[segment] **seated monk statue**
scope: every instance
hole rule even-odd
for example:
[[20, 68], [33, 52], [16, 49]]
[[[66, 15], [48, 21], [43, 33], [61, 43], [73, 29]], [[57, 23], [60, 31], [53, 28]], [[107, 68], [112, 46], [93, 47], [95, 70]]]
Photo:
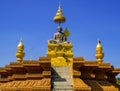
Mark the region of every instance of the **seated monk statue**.
[[58, 31], [58, 32], [54, 34], [54, 39], [53, 40], [49, 40], [49, 43], [54, 43], [54, 44], [58, 43], [62, 43], [67, 41], [67, 38], [62, 31], [62, 29], [59, 25], [57, 29]]

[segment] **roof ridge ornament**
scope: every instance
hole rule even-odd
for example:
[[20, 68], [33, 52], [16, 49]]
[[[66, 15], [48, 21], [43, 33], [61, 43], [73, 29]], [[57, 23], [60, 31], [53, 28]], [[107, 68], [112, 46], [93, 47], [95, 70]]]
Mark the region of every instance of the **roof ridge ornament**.
[[103, 49], [102, 44], [101, 46], [101, 42], [98, 38], [98, 43], [96, 47], [96, 52], [95, 56], [98, 62], [98, 63], [102, 63], [103, 61], [104, 56]]
[[22, 38], [20, 38], [20, 41], [17, 47], [17, 50], [16, 54], [17, 60], [18, 62], [22, 62], [23, 60], [24, 55], [25, 56], [24, 50], [24, 46], [22, 42]]

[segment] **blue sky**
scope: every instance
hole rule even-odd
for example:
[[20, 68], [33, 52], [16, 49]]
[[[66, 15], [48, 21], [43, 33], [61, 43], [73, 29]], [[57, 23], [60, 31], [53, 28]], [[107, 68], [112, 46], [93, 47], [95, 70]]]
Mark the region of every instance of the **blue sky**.
[[56, 27], [57, 29], [57, 24], [53, 22], [53, 18], [55, 15], [58, 8], [58, 2], [60, 1], [63, 12], [66, 18], [66, 22], [62, 24], [63, 29], [68, 28], [71, 34], [68, 38], [68, 41], [72, 40], [73, 46], [74, 56], [81, 56], [85, 58], [87, 60], [96, 60], [94, 56], [95, 52], [95, 48], [97, 43], [97, 40], [100, 39], [102, 43], [104, 54], [105, 52], [104, 62], [109, 62], [116, 67], [120, 67], [120, 0], [0, 0], [0, 43], [0, 59], [1, 61], [0, 66], [4, 66], [10, 62], [12, 61], [16, 61], [16, 59], [15, 54], [17, 50], [17, 46], [21, 37], [22, 37], [24, 45], [25, 45], [25, 51], [26, 55], [24, 59], [30, 59], [32, 56], [32, 59], [36, 60], [41, 56], [46, 56], [47, 46], [47, 41], [52, 38], [54, 33], [57, 32]]

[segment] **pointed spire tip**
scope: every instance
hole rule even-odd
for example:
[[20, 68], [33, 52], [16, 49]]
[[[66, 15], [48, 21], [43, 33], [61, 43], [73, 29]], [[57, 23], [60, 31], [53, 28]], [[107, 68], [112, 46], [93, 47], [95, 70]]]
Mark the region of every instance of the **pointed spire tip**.
[[101, 43], [100, 38], [99, 40], [98, 38], [98, 43], [102, 44]]

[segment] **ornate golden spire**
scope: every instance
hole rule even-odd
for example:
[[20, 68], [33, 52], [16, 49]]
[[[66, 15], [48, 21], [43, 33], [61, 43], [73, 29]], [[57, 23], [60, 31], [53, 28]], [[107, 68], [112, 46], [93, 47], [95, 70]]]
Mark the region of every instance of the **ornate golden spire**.
[[95, 56], [98, 62], [98, 63], [102, 63], [103, 62], [104, 54], [102, 51], [103, 51], [103, 46], [102, 48], [101, 42], [102, 41], [98, 40], [98, 43], [96, 47], [96, 52]]
[[59, 5], [56, 15], [53, 20], [55, 21], [53, 22], [60, 23], [58, 24], [65, 22], [66, 20], [62, 12], [62, 10], [60, 6], [60, 2]]
[[18, 62], [22, 62], [24, 55], [25, 55], [24, 50], [24, 46], [22, 42], [22, 39], [20, 39], [20, 41], [17, 47], [18, 52], [17, 50], [16, 54], [17, 60]]

